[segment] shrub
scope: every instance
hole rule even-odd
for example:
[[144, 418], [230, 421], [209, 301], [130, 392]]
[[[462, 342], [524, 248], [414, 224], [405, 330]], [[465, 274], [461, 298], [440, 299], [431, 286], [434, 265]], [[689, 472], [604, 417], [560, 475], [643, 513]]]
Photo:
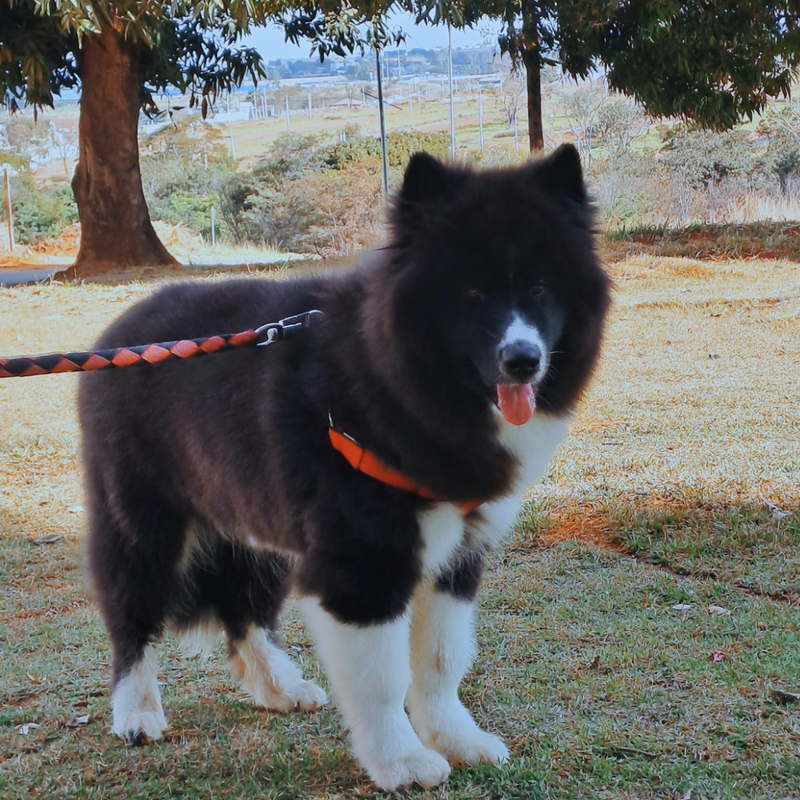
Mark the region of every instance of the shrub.
[[33, 244], [49, 236], [54, 236], [65, 226], [77, 220], [77, 208], [70, 187], [65, 184], [48, 184], [37, 187], [28, 172], [23, 172], [12, 182], [11, 193], [15, 240], [23, 244]]
[[686, 184], [692, 188], [718, 186], [727, 180], [745, 181], [758, 173], [758, 162], [756, 150], [743, 130], [737, 129], [721, 132], [693, 128], [683, 125], [679, 125], [666, 133], [660, 152], [660, 160], [669, 171], [681, 177]]

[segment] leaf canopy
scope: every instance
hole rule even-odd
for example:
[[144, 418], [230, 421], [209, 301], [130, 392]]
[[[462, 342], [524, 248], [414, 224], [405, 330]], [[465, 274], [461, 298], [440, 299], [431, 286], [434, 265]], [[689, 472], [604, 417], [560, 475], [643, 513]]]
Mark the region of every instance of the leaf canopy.
[[654, 116], [679, 116], [710, 128], [727, 128], [763, 110], [769, 98], [788, 96], [800, 59], [799, 3], [794, 0], [465, 0], [464, 20], [473, 25], [484, 13], [504, 23], [499, 42], [501, 50], [510, 54], [517, 63], [560, 66], [569, 76], [585, 78], [595, 70], [605, 69], [609, 86], [636, 99]]

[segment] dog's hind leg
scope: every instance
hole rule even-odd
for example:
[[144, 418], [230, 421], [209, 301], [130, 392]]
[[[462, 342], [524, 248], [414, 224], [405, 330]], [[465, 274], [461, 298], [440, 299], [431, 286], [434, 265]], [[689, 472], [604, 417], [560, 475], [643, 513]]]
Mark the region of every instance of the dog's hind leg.
[[88, 545], [89, 568], [99, 604], [109, 632], [113, 650], [112, 696], [113, 730], [132, 744], [140, 745], [161, 737], [167, 725], [163, 711], [157, 679], [158, 660], [156, 643], [163, 631], [177, 588], [177, 569], [181, 554], [185, 521], [151, 493], [142, 493], [135, 502], [122, 504], [118, 495], [112, 501], [95, 496], [90, 492], [90, 525]]
[[458, 687], [474, 656], [473, 614], [474, 600], [482, 569], [482, 556], [475, 551], [463, 555], [435, 581], [426, 581], [419, 586], [412, 603], [411, 653], [413, 680], [405, 701], [412, 723], [424, 743], [442, 754], [453, 764], [498, 763], [508, 759], [508, 750], [499, 738], [480, 729], [458, 697]]
[[210, 619], [219, 620], [227, 633], [229, 667], [236, 682], [257, 705], [275, 711], [316, 710], [327, 702], [327, 696], [321, 688], [311, 681], [304, 680], [299, 667], [278, 645], [276, 633], [280, 609], [286, 594], [290, 565], [286, 558], [276, 553], [258, 550], [218, 539], [211, 547], [211, 551], [201, 556], [190, 569], [186, 579], [192, 601], [184, 605], [178, 627], [186, 629]]

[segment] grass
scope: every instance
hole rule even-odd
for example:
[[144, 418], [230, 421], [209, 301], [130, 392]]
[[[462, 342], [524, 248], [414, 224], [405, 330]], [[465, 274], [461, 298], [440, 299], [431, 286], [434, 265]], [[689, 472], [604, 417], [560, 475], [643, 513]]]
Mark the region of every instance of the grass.
[[[800, 707], [772, 691], [800, 692], [800, 338], [800, 266], [789, 260], [698, 260], [643, 253], [619, 256], [608, 265], [616, 284], [616, 301], [601, 368], [548, 475], [532, 492], [526, 514], [488, 569], [479, 610], [479, 656], [461, 692], [479, 722], [504, 737], [513, 751], [508, 766], [456, 769], [445, 787], [409, 796], [453, 800], [571, 798], [796, 798], [800, 781]], [[0, 653], [0, 797], [340, 798], [379, 796], [349, 757], [345, 730], [333, 709], [310, 715], [270, 715], [247, 704], [231, 683], [220, 651], [206, 661], [181, 656], [172, 638], [163, 649], [164, 702], [172, 727], [168, 740], [142, 749], [123, 748], [111, 735], [107, 687], [109, 654], [104, 630], [82, 581], [80, 542], [84, 524], [73, 375], [0, 381]], [[0, 354], [84, 348], [113, 317], [152, 289], [151, 281], [117, 285], [65, 284], [0, 290]], [[284, 639], [310, 676], [322, 679], [309, 641], [291, 605], [285, 620]]]

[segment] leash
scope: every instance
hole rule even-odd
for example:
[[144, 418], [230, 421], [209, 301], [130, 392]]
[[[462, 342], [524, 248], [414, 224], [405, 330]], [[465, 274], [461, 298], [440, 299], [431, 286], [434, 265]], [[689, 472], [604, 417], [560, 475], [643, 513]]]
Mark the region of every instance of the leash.
[[[56, 353], [5, 358], [0, 357], [0, 378], [22, 377], [73, 372], [86, 372], [187, 359], [249, 346], [267, 346], [292, 337], [325, 317], [321, 310], [310, 310], [259, 327], [231, 334], [219, 334], [207, 337], [63, 354]], [[353, 468], [381, 482], [427, 499], [448, 502], [386, 464], [375, 454], [359, 445], [353, 438], [337, 428], [329, 416], [329, 439], [333, 448], [343, 455]], [[461, 514], [466, 516], [484, 501], [467, 501], [460, 504]]]
[[82, 352], [0, 358], [0, 378], [20, 377], [71, 372], [84, 372], [128, 367], [140, 364], [155, 364], [167, 361], [182, 360], [249, 346], [265, 346], [287, 339], [308, 328], [325, 316], [321, 310], [310, 310], [257, 328], [231, 334], [220, 334], [206, 337]]

